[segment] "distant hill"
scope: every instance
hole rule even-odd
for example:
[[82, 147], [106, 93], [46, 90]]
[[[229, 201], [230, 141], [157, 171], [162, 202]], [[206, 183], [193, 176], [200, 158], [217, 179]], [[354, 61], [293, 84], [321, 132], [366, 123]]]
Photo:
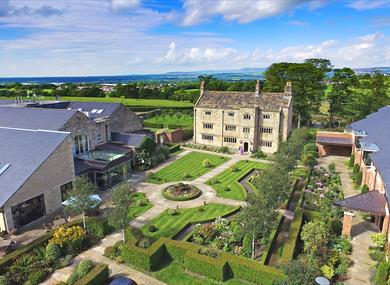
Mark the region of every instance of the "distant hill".
[[[199, 75], [211, 75], [215, 78], [228, 81], [249, 80], [264, 79], [263, 74], [266, 68], [262, 67], [257, 68], [247, 68], [232, 70], [208, 70], [188, 72], [170, 72], [162, 74], [129, 75], [107, 76], [97, 76], [63, 77], [18, 77], [0, 78], [0, 83], [11, 83], [15, 82], [24, 83], [35, 83], [39, 84], [48, 83], [123, 83], [139, 81], [150, 82], [196, 81]], [[356, 73], [360, 74], [367, 73], [373, 73], [375, 69], [380, 69], [384, 74], [390, 75], [390, 67], [380, 67], [376, 68], [358, 68], [354, 69]]]

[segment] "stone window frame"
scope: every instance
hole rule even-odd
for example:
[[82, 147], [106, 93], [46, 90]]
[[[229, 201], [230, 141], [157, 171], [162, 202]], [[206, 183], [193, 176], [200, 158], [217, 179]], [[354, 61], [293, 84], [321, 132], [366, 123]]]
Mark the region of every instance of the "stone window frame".
[[247, 113], [248, 114], [244, 114], [243, 117], [244, 120], [251, 120], [252, 116], [251, 115]]
[[237, 138], [235, 137], [224, 137], [224, 142], [231, 143], [237, 143]]
[[202, 134], [202, 140], [206, 140], [213, 141], [214, 136], [209, 134]]
[[262, 133], [272, 134], [273, 132], [273, 128], [267, 127], [261, 127], [260, 130], [261, 134]]
[[206, 129], [213, 129], [213, 124], [211, 123], [203, 123], [203, 128]]
[[250, 128], [248, 127], [243, 127], [243, 133], [250, 133]]
[[236, 131], [237, 127], [238, 126], [232, 125], [225, 125], [225, 131]]
[[272, 147], [272, 141], [269, 141], [261, 140], [260, 143], [261, 146], [268, 147]]
[[205, 111], [204, 114], [205, 115], [209, 116], [213, 114], [212, 113], [211, 111]]
[[228, 116], [230, 117], [234, 117], [235, 116], [235, 112], [228, 112]]
[[263, 114], [263, 119], [271, 119], [271, 114]]

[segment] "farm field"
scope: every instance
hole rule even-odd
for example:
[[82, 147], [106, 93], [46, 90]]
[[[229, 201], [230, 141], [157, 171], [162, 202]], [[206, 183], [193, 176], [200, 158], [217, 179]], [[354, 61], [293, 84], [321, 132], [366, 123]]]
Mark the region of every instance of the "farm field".
[[[237, 206], [217, 204], [208, 204], [201, 207], [181, 209], [178, 210], [178, 214], [172, 216], [169, 212], [170, 209], [166, 210], [157, 217], [153, 219], [147, 224], [142, 228], [143, 232], [149, 236], [156, 238], [165, 237], [171, 238], [177, 234], [181, 229], [189, 223], [192, 222], [194, 223], [212, 219], [228, 214], [237, 209]], [[158, 229], [154, 232], [150, 232], [148, 227], [152, 225]]]
[[[149, 178], [149, 182], [157, 184], [161, 184], [166, 182], [185, 181], [191, 181], [203, 175], [218, 166], [229, 160], [229, 158], [221, 156], [198, 152], [195, 151], [188, 154], [177, 160], [160, 170]], [[203, 161], [207, 159], [211, 165], [208, 167], [203, 166]]]
[[[189, 102], [169, 100], [159, 99], [143, 99], [121, 98], [116, 98], [104, 97], [106, 98], [98, 97], [61, 97], [61, 100], [68, 101], [96, 102], [110, 102], [121, 103], [129, 107], [133, 107], [168, 108], [189, 108], [193, 106], [193, 104]], [[41, 100], [53, 100], [53, 96], [44, 96]], [[6, 97], [0, 97], [0, 100], [8, 100], [14, 98]]]
[[175, 114], [162, 114], [162, 115], [149, 118], [144, 121], [146, 123], [158, 124], [162, 124], [164, 127], [169, 128], [169, 125], [179, 125], [185, 127], [192, 126], [193, 124], [193, 116], [189, 114], [182, 114], [179, 112]]
[[237, 162], [234, 166], [229, 169], [227, 169], [221, 173], [206, 182], [213, 187], [217, 192], [217, 196], [238, 200], [245, 200], [247, 196], [247, 193], [243, 186], [238, 182], [240, 179], [253, 169], [262, 169], [266, 167], [266, 164], [253, 161], [243, 161], [245, 160]]

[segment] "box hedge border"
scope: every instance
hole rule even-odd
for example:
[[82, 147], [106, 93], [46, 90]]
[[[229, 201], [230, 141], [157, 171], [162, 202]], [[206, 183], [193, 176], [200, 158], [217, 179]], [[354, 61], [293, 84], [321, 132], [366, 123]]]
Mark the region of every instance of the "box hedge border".
[[201, 246], [184, 241], [177, 241], [166, 238], [161, 238], [147, 248], [141, 248], [136, 245], [136, 240], [130, 240], [126, 242], [122, 248], [122, 255], [125, 263], [139, 268], [143, 270], [152, 271], [159, 269], [159, 266], [165, 261], [175, 260], [182, 264], [186, 269], [215, 280], [219, 281], [223, 281], [233, 277], [258, 284], [267, 285], [272, 285], [275, 281], [282, 280], [286, 278], [280, 270], [272, 267], [261, 264], [257, 261], [238, 256], [228, 253], [220, 252], [218, 257], [214, 258], [199, 254]]
[[300, 207], [297, 207], [290, 227], [288, 238], [284, 246], [282, 256], [280, 260], [281, 264], [286, 264], [292, 261], [296, 252], [296, 250], [299, 238], [300, 232], [304, 219], [304, 209]]
[[107, 281], [109, 277], [109, 269], [107, 264], [99, 263], [86, 275], [80, 279], [75, 283], [72, 285], [100, 285], [107, 284]]
[[268, 263], [271, 256], [273, 250], [274, 244], [279, 234], [279, 233], [284, 221], [284, 216], [281, 214], [279, 214], [277, 219], [276, 221], [276, 225], [272, 232], [271, 231], [270, 237], [266, 245], [266, 249], [261, 258], [261, 264], [266, 264]]

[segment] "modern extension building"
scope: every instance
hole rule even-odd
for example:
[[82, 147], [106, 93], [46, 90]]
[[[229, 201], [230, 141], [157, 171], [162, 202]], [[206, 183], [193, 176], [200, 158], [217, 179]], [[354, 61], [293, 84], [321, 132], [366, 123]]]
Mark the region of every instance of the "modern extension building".
[[66, 193], [70, 188], [75, 176], [85, 176], [96, 185], [98, 190], [105, 190], [129, 178], [134, 164], [134, 157], [135, 147], [132, 142], [139, 144], [146, 135], [139, 132], [142, 128], [142, 120], [135, 114], [121, 104], [112, 103], [66, 102], [16, 103], [3, 101], [0, 110], [0, 205], [4, 218], [3, 223], [0, 215], [0, 229], [9, 231], [15, 228], [19, 228], [60, 207]]
[[[389, 234], [389, 214], [390, 190], [390, 105], [380, 109], [376, 112], [359, 121], [353, 123], [349, 125], [345, 133], [335, 139], [333, 133], [331, 137], [325, 134], [317, 135], [317, 143], [320, 147], [319, 148], [320, 155], [332, 154], [333, 150], [337, 154], [341, 152], [345, 154], [349, 150], [349, 154], [354, 154], [354, 163], [357, 164], [362, 174], [362, 180], [361, 185], [368, 185], [369, 192], [350, 197], [335, 203], [336, 205], [346, 209], [344, 217], [343, 228], [343, 234], [350, 235], [352, 227], [353, 211], [358, 211], [372, 214], [375, 225], [384, 233]], [[328, 145], [324, 152], [323, 145]], [[328, 137], [326, 140], [322, 136]], [[332, 143], [332, 148], [329, 147]]]
[[267, 153], [277, 152], [279, 141], [286, 141], [291, 130], [292, 126], [292, 118], [293, 98], [291, 81], [286, 84], [284, 92], [279, 93], [263, 92], [261, 86], [261, 82], [257, 80], [256, 92], [209, 91], [205, 89], [205, 85], [203, 81], [200, 90], [200, 96], [194, 107], [194, 143], [222, 147], [228, 147], [244, 153], [260, 150]]
[[10, 231], [15, 228], [20, 228], [61, 207], [62, 198], [61, 193], [75, 177], [72, 152], [72, 143], [69, 132], [55, 131], [33, 130], [0, 127], [0, 224], [0, 231]]

